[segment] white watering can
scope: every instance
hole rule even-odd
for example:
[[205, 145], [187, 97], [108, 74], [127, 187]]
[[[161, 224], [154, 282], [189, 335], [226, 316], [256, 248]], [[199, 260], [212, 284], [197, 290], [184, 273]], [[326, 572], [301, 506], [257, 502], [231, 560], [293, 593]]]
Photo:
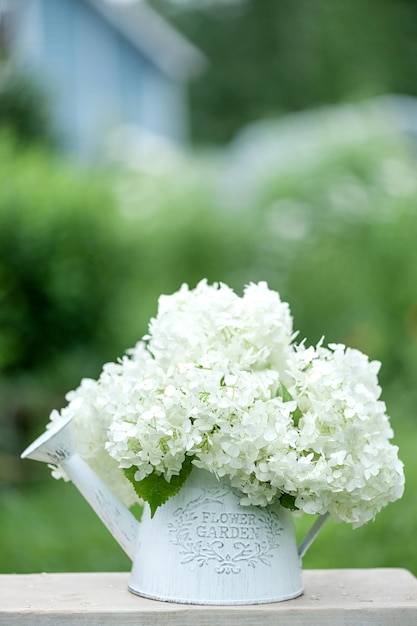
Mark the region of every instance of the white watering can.
[[58, 427], [53, 426], [37, 439], [23, 452], [22, 457], [62, 466], [68, 476], [92, 507], [133, 562], [128, 588], [134, 593], [151, 599], [192, 604], [231, 605], [275, 602], [294, 598], [302, 594], [301, 559], [321, 528], [328, 516], [320, 516], [297, 549], [294, 526], [291, 512], [277, 504], [267, 507], [241, 506], [239, 502], [241, 496], [233, 491], [226, 481], [219, 481], [212, 473], [194, 468], [178, 494], [159, 507], [151, 520], [149, 506], [145, 504], [140, 523], [118, 499], [80, 456], [72, 450], [71, 422], [67, 421]]

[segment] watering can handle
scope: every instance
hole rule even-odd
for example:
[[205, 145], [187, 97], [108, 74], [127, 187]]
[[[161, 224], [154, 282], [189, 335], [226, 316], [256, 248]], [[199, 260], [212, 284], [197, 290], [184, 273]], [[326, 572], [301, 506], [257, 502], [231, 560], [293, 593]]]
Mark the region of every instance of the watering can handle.
[[309, 531], [300, 544], [298, 548], [298, 554], [301, 559], [304, 556], [311, 545], [321, 530], [330, 515], [328, 512], [324, 514], [319, 516]]
[[86, 461], [77, 454], [73, 454], [62, 463], [63, 468], [73, 483], [84, 497], [132, 561], [135, 559], [138, 537], [138, 522], [134, 516], [119, 500], [89, 466]]

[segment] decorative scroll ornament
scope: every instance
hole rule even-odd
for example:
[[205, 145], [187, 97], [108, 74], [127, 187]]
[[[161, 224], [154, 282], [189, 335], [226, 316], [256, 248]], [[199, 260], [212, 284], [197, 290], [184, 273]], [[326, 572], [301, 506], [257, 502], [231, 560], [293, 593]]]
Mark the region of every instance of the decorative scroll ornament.
[[174, 512], [173, 520], [169, 525], [170, 542], [180, 547], [181, 563], [185, 564], [194, 562], [201, 567], [214, 563], [217, 574], [238, 574], [244, 566], [255, 568], [260, 563], [270, 567], [273, 553], [279, 546], [278, 539], [283, 529], [277, 514], [270, 507], [256, 512], [256, 516], [249, 508], [242, 507], [242, 513], [230, 512], [224, 509], [224, 504], [227, 488], [205, 489], [202, 494]]

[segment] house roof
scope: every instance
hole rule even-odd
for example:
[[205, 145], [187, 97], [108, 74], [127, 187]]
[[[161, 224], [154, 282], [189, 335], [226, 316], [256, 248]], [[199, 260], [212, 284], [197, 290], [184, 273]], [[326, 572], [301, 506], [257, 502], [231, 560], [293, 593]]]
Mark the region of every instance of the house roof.
[[132, 44], [149, 58], [162, 72], [179, 80], [186, 80], [202, 72], [207, 63], [203, 54], [163, 18], [142, 0], [87, 0], [104, 18]]

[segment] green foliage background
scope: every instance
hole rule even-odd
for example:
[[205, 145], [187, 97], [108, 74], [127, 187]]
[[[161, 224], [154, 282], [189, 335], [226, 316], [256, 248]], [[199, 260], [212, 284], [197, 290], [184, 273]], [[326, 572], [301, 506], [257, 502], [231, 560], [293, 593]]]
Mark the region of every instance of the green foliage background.
[[211, 1], [206, 0], [151, 0], [151, 4], [163, 13], [206, 54], [209, 66], [206, 72], [191, 85], [192, 119], [195, 139], [200, 142], [222, 142], [230, 140], [243, 125], [256, 120], [307, 108], [362, 99], [386, 93], [417, 94], [417, 4], [412, 0], [270, 0]]
[[[152, 1], [208, 55], [209, 69], [192, 87], [193, 134], [198, 143], [227, 143], [246, 122], [264, 119], [221, 150], [194, 150], [165, 164], [137, 162], [111, 163], [93, 171], [77, 168], [51, 150], [45, 114], [33, 89], [6, 81], [0, 94], [0, 440], [0, 572], [128, 570], [130, 566], [126, 557], [72, 485], [52, 480], [46, 465], [18, 459], [21, 452], [43, 428], [51, 410], [65, 405], [65, 393], [86, 376], [97, 376], [104, 361], [114, 360], [144, 334], [160, 293], [173, 293], [184, 281], [193, 286], [201, 279], [222, 280], [240, 292], [248, 281], [266, 280], [290, 304], [299, 338], [314, 344], [324, 333], [326, 342], [342, 341], [382, 361], [380, 380], [406, 472], [406, 491], [402, 500], [385, 508], [373, 523], [356, 530], [329, 522], [305, 558], [304, 567], [406, 567], [417, 575], [417, 549], [414, 539], [416, 512], [417, 463], [415, 455], [417, 390], [415, 383], [417, 360], [417, 215], [416, 145], [395, 131], [384, 107], [376, 110], [359, 103], [364, 97], [390, 92], [416, 94], [416, 4], [408, 0], [316, 1], [244, 0], [223, 5], [207, 2], [184, 9], [179, 2]], [[286, 118], [282, 114], [318, 105], [357, 101], [355, 108], [323, 109], [316, 115]], [[308, 517], [295, 520], [300, 538], [312, 521]]]

